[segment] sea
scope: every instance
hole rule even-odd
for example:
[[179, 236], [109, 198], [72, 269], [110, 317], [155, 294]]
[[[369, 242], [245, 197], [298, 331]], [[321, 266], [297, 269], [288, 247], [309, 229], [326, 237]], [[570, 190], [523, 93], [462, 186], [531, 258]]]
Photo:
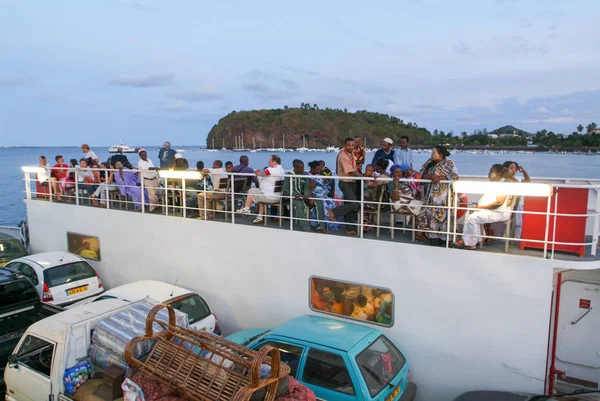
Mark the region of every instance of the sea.
[[[525, 168], [531, 177], [560, 178], [579, 178], [600, 179], [600, 155], [529, 153], [512, 152], [508, 154], [501, 153], [481, 154], [457, 153], [449, 157], [455, 162], [460, 174], [469, 175], [487, 175], [491, 164], [515, 161]], [[84, 156], [79, 146], [72, 147], [28, 147], [0, 148], [0, 226], [15, 226], [26, 219], [24, 174], [21, 170], [21, 166], [38, 166], [38, 156], [46, 156], [49, 163], [54, 164], [55, 155], [62, 155], [67, 163], [71, 158], [79, 159]], [[266, 166], [271, 152], [262, 151], [254, 152], [220, 151], [209, 152], [201, 146], [187, 147], [182, 154], [188, 161], [191, 168], [195, 168], [196, 162], [202, 160], [207, 168], [212, 167], [213, 160], [231, 161], [238, 165], [240, 156], [246, 154], [249, 158], [251, 167], [258, 169]], [[297, 159], [303, 160], [308, 170], [308, 162], [315, 160], [324, 160], [333, 172], [335, 168], [336, 153], [308, 151], [303, 153], [295, 152], [274, 152], [281, 157], [283, 166], [286, 170], [292, 168], [292, 160]], [[158, 165], [159, 146], [146, 146], [149, 157]], [[415, 166], [419, 167], [430, 157], [430, 152], [415, 153]], [[111, 157], [107, 147], [91, 149], [104, 161]], [[139, 158], [136, 153], [128, 153], [127, 156], [132, 164], [136, 165]], [[369, 164], [374, 153], [367, 153], [367, 161]]]

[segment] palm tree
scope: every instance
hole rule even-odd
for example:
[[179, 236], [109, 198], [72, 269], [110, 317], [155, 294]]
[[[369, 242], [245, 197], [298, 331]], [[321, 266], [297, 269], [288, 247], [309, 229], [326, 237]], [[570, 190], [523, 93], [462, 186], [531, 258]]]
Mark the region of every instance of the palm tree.
[[577, 129], [577, 131], [581, 134], [584, 129], [584, 127], [580, 124], [579, 124], [576, 129]]
[[595, 122], [591, 122], [586, 128], [586, 131], [589, 135], [597, 129], [597, 124]]

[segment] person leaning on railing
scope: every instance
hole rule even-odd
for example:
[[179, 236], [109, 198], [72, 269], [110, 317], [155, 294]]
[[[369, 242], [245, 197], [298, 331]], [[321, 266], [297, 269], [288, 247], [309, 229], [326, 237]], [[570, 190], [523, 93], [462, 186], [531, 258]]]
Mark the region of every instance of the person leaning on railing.
[[429, 238], [431, 245], [438, 246], [446, 239], [446, 234], [431, 231], [448, 231], [448, 218], [450, 218], [448, 208], [448, 191], [452, 191], [450, 184], [440, 182], [442, 181], [455, 180], [459, 178], [457, 169], [453, 161], [448, 158], [450, 154], [446, 147], [442, 145], [438, 145], [433, 148], [431, 157], [423, 166], [421, 170], [422, 179], [432, 181], [425, 186], [424, 195], [423, 199], [427, 207], [422, 208], [419, 218], [418, 223], [419, 230], [427, 230], [430, 232], [425, 233], [421, 231], [417, 233], [417, 239], [422, 240]]
[[363, 175], [356, 167], [355, 158], [353, 154], [355, 143], [353, 138], [346, 138], [344, 142], [344, 149], [339, 154], [337, 160], [337, 174], [339, 178], [339, 187], [343, 194], [344, 198], [344, 204], [328, 211], [331, 220], [334, 221], [338, 218], [343, 218], [346, 223], [345, 227], [347, 235], [357, 235], [356, 225], [358, 210], [360, 210], [358, 190], [358, 186], [353, 177], [362, 177]]
[[[484, 194], [475, 207], [477, 210], [466, 214], [463, 230], [463, 238], [452, 245], [455, 247], [469, 249], [476, 249], [477, 244], [481, 237], [482, 225], [496, 222], [505, 221], [510, 218], [510, 209], [509, 204], [510, 200], [510, 196], [503, 194]], [[490, 169], [488, 176], [490, 182], [499, 182], [504, 178], [505, 172], [503, 165], [495, 164]]]

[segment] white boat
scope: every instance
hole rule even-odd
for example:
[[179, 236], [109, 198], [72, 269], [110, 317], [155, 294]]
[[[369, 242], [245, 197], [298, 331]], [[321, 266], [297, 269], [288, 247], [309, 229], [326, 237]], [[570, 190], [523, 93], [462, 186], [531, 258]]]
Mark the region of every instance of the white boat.
[[330, 146], [332, 145], [326, 147], [325, 151], [329, 153], [333, 152], [337, 153], [339, 152], [339, 148], [334, 146]]
[[184, 150], [183, 145], [182, 145], [177, 149], [176, 150], [177, 153], [181, 153], [185, 152], [185, 148]]
[[138, 148], [132, 148], [125, 144], [123, 144], [121, 139], [120, 139], [118, 144], [109, 146], [109, 150], [108, 148], [109, 153], [116, 153], [120, 150], [124, 153], [135, 153], [137, 149]]
[[[599, 357], [600, 253], [597, 248], [599, 235], [600, 179], [542, 179], [532, 183], [501, 183], [491, 187], [484, 177], [461, 176], [455, 191], [468, 194], [470, 202], [477, 202], [477, 191], [498, 191], [524, 197], [523, 238], [515, 238], [511, 230], [513, 219], [495, 226], [497, 235], [491, 245], [471, 251], [449, 248], [450, 240], [441, 248], [414, 243], [409, 227], [390, 225], [389, 212], [381, 212], [381, 226], [355, 236], [310, 233], [294, 230], [298, 222], [284, 217], [282, 224], [267, 222], [267, 228], [251, 226], [252, 217], [225, 211], [228, 217], [220, 220], [186, 220], [187, 208], [174, 216], [171, 209], [151, 215], [121, 209], [115, 200], [105, 208], [91, 207], [77, 192], [71, 205], [34, 198], [29, 184], [35, 180], [36, 167], [23, 167], [32, 252], [64, 250], [67, 231], [99, 238], [103, 259], [94, 263], [107, 288], [143, 279], [184, 282], [189, 289], [203, 295], [214, 310], [225, 335], [244, 328], [273, 327], [298, 315], [309, 314], [344, 320], [349, 318], [335, 314], [324, 304], [317, 306], [313, 297], [324, 297], [312, 283], [316, 275], [332, 288], [343, 288], [348, 308], [359, 293], [375, 301], [373, 286], [392, 295], [392, 325], [377, 326], [402, 347], [411, 363], [411, 377], [419, 388], [415, 401], [437, 400], [451, 401], [461, 392], [476, 389], [492, 389], [538, 394], [548, 391], [550, 386], [595, 388], [600, 381]], [[554, 218], [555, 205], [568, 205], [568, 217]], [[198, 263], [198, 247], [209, 251], [207, 263]], [[461, 226], [448, 226], [449, 240]], [[581, 256], [561, 253], [560, 249], [581, 252]], [[355, 321], [371, 328], [375, 322]], [[144, 236], [131, 235], [131, 226]], [[505, 238], [498, 229], [509, 227]], [[286, 175], [290, 180], [307, 177]], [[560, 379], [556, 372], [567, 372]], [[283, 202], [294, 202], [285, 196]], [[457, 212], [450, 206], [448, 213]]]
[[303, 153], [309, 150], [306, 145], [306, 139], [304, 134], [303, 137], [303, 146], [296, 149], [297, 152]]

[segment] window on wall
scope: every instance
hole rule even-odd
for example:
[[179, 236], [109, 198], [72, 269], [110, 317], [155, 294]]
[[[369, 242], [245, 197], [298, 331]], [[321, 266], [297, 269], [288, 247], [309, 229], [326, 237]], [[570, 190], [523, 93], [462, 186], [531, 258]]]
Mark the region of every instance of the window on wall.
[[310, 308], [317, 312], [332, 314], [346, 318], [358, 320], [385, 326], [392, 326], [394, 321], [393, 300], [393, 294], [391, 290], [386, 288], [313, 276], [310, 280], [310, 295], [309, 300]]
[[67, 232], [68, 251], [72, 253], [76, 254], [84, 258], [99, 261], [101, 260], [100, 246], [100, 242], [98, 237], [82, 234]]

